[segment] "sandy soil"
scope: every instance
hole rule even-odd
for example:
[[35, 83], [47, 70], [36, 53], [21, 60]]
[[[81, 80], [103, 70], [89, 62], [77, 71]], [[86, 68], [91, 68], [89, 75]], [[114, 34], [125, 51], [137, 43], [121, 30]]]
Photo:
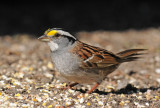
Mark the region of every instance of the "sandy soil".
[[74, 88], [77, 90], [64, 90], [58, 89], [66, 86], [66, 83], [61, 83], [57, 80], [54, 79], [54, 67], [51, 61], [49, 47], [44, 43], [38, 41], [37, 39], [25, 34], [21, 34], [13, 36], [6, 36], [0, 37], [0, 107], [17, 107], [21, 108], [40, 107], [46, 107], [50, 108], [55, 107], [59, 108], [61, 106], [82, 108], [91, 107], [102, 107], [113, 108], [117, 107], [128, 108], [136, 107], [141, 108], [158, 108], [160, 105], [160, 29], [149, 28], [151, 29], [141, 30], [142, 31], [131, 30], [120, 32], [103, 31], [87, 32], [80, 32], [75, 35], [80, 39], [80, 40], [89, 44], [104, 48], [111, 51], [116, 53], [123, 50], [133, 48], [143, 48], [148, 49], [147, 54], [145, 54], [141, 60], [122, 64], [116, 71], [109, 75], [107, 79], [91, 94], [85, 94], [85, 98], [80, 96], [76, 98], [72, 96], [80, 92], [84, 93], [88, 89], [93, 85], [78, 85]]

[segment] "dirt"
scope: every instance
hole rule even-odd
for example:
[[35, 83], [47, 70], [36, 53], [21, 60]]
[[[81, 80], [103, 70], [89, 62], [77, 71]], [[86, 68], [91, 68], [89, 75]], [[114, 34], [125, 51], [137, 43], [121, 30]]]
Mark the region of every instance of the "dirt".
[[44, 107], [52, 108], [56, 107], [59, 108], [63, 106], [68, 107], [84, 107], [82, 108], [91, 107], [102, 107], [113, 108], [117, 107], [128, 108], [136, 107], [141, 108], [145, 107], [151, 108], [149, 107], [158, 108], [160, 105], [160, 28], [151, 28], [147, 29], [138, 31], [134, 30], [129, 30], [120, 32], [110, 31], [80, 32], [76, 34], [77, 38], [82, 41], [87, 43], [93, 45], [106, 49], [115, 53], [119, 52], [123, 50], [134, 48], [143, 48], [148, 49], [140, 60], [128, 63], [123, 64], [115, 71], [109, 75], [107, 79], [103, 81], [101, 85], [91, 94], [85, 94], [85, 96], [73, 97], [76, 93], [82, 92], [81, 94], [85, 93], [87, 89], [91, 88], [92, 85], [78, 85], [74, 87], [77, 90], [61, 90], [62, 87], [66, 87], [67, 83], [61, 83], [57, 80], [54, 79], [54, 66], [51, 61], [49, 48], [46, 43], [39, 42], [35, 37], [25, 34], [19, 34], [12, 36], [7, 35], [0, 38], [0, 107], [17, 107], [21, 108]]

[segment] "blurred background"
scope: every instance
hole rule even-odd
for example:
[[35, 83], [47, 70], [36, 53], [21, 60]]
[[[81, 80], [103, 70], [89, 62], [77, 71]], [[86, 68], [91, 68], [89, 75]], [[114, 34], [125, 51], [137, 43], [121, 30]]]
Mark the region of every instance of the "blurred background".
[[34, 4], [25, 3], [18, 3], [13, 1], [6, 3], [0, 3], [0, 35], [12, 34], [21, 33], [27, 33], [37, 35], [41, 35], [46, 29], [54, 27], [63, 28], [69, 30], [70, 32], [87, 31], [104, 30], [119, 31], [131, 29], [143, 29], [151, 27], [160, 27], [160, 7], [158, 2], [153, 2], [145, 0], [136, 1], [134, 0], [114, 0], [99, 2], [94, 1], [90, 2], [68, 2], [70, 1], [60, 2], [56, 1], [52, 0], [52, 1], [39, 2]]

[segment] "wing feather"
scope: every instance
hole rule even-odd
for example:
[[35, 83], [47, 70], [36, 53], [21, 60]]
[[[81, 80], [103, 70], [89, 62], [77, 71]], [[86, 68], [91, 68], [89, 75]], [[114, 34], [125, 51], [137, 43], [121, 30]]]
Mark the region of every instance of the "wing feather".
[[82, 67], [85, 68], [103, 68], [114, 65], [118, 64], [120, 62], [118, 62], [120, 58], [114, 54], [104, 49], [103, 49], [93, 46], [83, 43], [79, 41], [77, 44], [77, 47], [74, 48], [73, 53], [74, 53], [79, 56], [82, 60], [83, 64], [82, 62]]

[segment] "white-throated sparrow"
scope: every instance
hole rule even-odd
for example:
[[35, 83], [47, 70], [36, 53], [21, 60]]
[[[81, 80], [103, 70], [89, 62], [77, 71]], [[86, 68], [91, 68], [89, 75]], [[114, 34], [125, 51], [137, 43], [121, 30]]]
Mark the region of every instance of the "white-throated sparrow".
[[44, 35], [38, 38], [39, 40], [47, 42], [51, 50], [51, 55], [56, 71], [57, 71], [56, 76], [58, 78], [65, 81], [76, 82], [72, 84], [68, 87], [71, 87], [79, 83], [82, 84], [89, 84], [96, 83], [94, 87], [90, 90], [87, 92], [90, 93], [106, 78], [106, 76], [109, 74], [119, 67], [119, 65], [124, 62], [128, 62], [133, 61], [139, 58], [137, 55], [143, 54], [142, 53], [137, 53], [144, 50], [145, 49], [131, 49], [120, 52], [116, 54], [113, 53], [107, 50], [97, 47], [89, 45], [80, 41], [72, 35], [69, 33], [60, 29], [54, 28], [46, 31], [45, 31]]

